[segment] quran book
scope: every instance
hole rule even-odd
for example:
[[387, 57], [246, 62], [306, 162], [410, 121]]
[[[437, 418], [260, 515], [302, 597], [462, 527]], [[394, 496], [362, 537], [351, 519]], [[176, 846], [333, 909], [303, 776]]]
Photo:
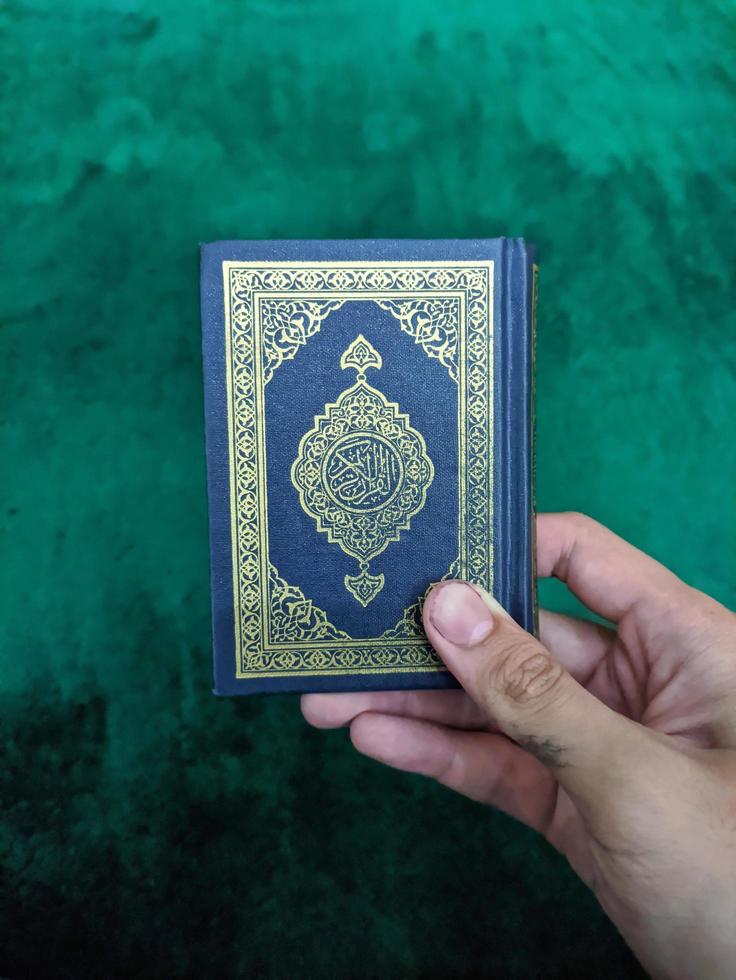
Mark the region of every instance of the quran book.
[[457, 686], [426, 639], [422, 626], [422, 600], [430, 584], [448, 578], [466, 579], [491, 591], [523, 628], [535, 628], [533, 460], [533, 362], [536, 277], [533, 248], [519, 239], [482, 240], [226, 241], [202, 246], [201, 286], [210, 538], [215, 693], [443, 688]]

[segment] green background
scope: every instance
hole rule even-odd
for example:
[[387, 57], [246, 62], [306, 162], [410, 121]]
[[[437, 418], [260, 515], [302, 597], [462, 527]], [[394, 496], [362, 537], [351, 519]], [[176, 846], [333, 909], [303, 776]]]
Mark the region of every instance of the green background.
[[[419, 779], [386, 770], [353, 754], [345, 732], [319, 733], [305, 727], [293, 696], [220, 701], [210, 695], [210, 640], [197, 245], [216, 238], [526, 236], [541, 246], [538, 387], [540, 509], [580, 509], [597, 517], [721, 600], [733, 603], [735, 353], [733, 296], [736, 148], [734, 140], [736, 9], [728, 2], [420, 2], [344, 0], [6, 2], [0, 8], [1, 377], [2, 465], [0, 760], [0, 971], [4, 976], [623, 977], [640, 975], [626, 948], [562, 860], [522, 827]], [[557, 608], [572, 608], [562, 589], [545, 585], [542, 598]]]

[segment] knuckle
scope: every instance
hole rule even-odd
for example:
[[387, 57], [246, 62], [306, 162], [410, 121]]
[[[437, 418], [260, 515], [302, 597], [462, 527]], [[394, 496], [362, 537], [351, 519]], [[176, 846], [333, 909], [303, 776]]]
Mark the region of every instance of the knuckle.
[[506, 698], [520, 705], [531, 705], [549, 701], [554, 696], [564, 677], [564, 669], [541, 647], [520, 638], [510, 643], [494, 660], [489, 670], [488, 682], [491, 688]]
[[581, 512], [575, 511], [566, 511], [565, 516], [569, 523], [580, 532], [584, 532], [593, 529], [597, 529], [602, 526], [596, 520]]

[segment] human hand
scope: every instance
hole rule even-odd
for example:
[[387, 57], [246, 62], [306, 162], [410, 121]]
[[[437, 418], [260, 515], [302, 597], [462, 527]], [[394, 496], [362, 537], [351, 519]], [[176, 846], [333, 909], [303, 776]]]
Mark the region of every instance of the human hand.
[[424, 603], [424, 625], [430, 641], [465, 691], [387, 692], [304, 695], [301, 708], [307, 720], [321, 729], [348, 725], [356, 749], [391, 766], [432, 777], [473, 799], [496, 806], [542, 833], [566, 858], [594, 893], [646, 969], [657, 978], [736, 978], [736, 616], [591, 519], [575, 514], [546, 514], [537, 523], [539, 575], [560, 578], [593, 611], [616, 624], [616, 629], [547, 612], [541, 615], [541, 643], [520, 628], [491, 597], [478, 588], [450, 580], [437, 584]]

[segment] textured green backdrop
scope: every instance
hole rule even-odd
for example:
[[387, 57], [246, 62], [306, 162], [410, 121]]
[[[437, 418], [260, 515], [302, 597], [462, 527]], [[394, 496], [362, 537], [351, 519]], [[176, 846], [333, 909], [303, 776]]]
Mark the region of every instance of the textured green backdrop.
[[[101, 0], [97, 3], [5, 0], [0, 9], [0, 123], [2, 520], [0, 711], [1, 974], [7, 976], [502, 977], [639, 976], [628, 951], [560, 858], [508, 819], [353, 755], [345, 734], [308, 731], [291, 696], [217, 702], [210, 691], [208, 580], [198, 309], [198, 241], [227, 237], [526, 236], [541, 246], [539, 358], [539, 507], [582, 509], [601, 519], [722, 600], [733, 603], [735, 354], [733, 299], [736, 146], [734, 142], [736, 9], [731, 2], [403, 2], [392, 0], [253, 0], [247, 3]], [[572, 607], [560, 588], [547, 586], [542, 598], [559, 608]]]

